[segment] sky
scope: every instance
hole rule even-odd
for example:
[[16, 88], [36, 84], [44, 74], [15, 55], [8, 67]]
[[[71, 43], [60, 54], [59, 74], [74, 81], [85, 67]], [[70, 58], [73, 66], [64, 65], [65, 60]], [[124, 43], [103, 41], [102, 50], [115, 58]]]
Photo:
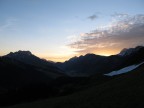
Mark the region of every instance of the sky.
[[92, 53], [107, 56], [119, 53], [123, 48], [134, 47], [140, 45], [144, 45], [144, 0], [0, 0], [0, 56], [13, 52], [20, 50], [28, 50], [38, 57], [43, 58], [54, 61], [64, 61], [74, 56], [84, 55], [88, 53]]

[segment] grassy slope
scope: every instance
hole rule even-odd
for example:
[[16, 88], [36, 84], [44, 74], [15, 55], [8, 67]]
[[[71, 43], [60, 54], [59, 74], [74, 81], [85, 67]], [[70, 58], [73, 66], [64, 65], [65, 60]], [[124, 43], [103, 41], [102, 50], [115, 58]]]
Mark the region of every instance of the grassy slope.
[[17, 105], [8, 108], [132, 108], [144, 108], [144, 65], [142, 65], [137, 69], [132, 71], [132, 72], [121, 75], [110, 81], [105, 83], [88, 89], [84, 91], [78, 92], [74, 94], [66, 96], [61, 97], [53, 98], [46, 100], [30, 103]]

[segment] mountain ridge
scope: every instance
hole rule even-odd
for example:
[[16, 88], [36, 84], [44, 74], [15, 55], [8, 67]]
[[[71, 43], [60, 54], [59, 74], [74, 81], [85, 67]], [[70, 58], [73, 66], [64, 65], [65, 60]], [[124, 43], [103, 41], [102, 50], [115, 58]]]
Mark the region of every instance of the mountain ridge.
[[[143, 60], [144, 62], [144, 47], [142, 46], [137, 46], [139, 47], [132, 48], [133, 52], [132, 50], [131, 52], [131, 48], [125, 51], [130, 54], [128, 54], [124, 56], [122, 56], [119, 54], [108, 56], [103, 56], [92, 54], [87, 54], [84, 56], [75, 57], [70, 59], [69, 60], [62, 63], [57, 63], [57, 66], [65, 71], [70, 75], [73, 76], [82, 75], [82, 74], [87, 76], [92, 75], [99, 73], [104, 73], [104, 74], [114, 70], [117, 70], [127, 66], [142, 62]], [[122, 50], [121, 52], [123, 52]], [[103, 68], [104, 67], [106, 68]]]
[[[123, 49], [119, 54], [108, 56], [103, 56], [90, 53], [87, 54], [83, 56], [84, 55], [82, 55], [78, 57], [73, 57], [66, 61], [61, 63], [59, 62], [50, 62], [46, 60], [41, 59], [38, 57], [34, 55], [29, 51], [22, 51], [20, 50], [16, 52], [12, 52], [4, 56], [5, 57], [11, 58], [25, 63], [28, 64], [40, 67], [45, 69], [45, 68], [49, 69], [53, 67], [54, 71], [59, 71], [59, 73], [63, 73], [68, 75], [71, 76], [88, 76], [93, 75], [98, 73], [102, 73], [105, 74], [111, 71], [120, 69], [124, 67], [138, 63], [144, 60], [144, 57], [141, 55], [144, 54], [144, 47], [142, 46], [138, 46], [134, 48]], [[104, 66], [105, 68], [102, 67]]]
[[126, 48], [122, 49], [118, 55], [123, 56], [125, 56], [130, 55], [130, 54], [135, 52], [141, 48], [143, 48], [143, 46], [138, 46], [134, 48]]
[[[108, 83], [114, 79], [124, 75], [113, 76], [109, 76], [103, 75], [110, 72], [125, 68], [126, 67], [134, 64], [136, 65], [144, 61], [144, 47], [141, 47], [134, 51], [128, 55], [123, 56], [119, 55], [114, 55], [106, 57], [107, 56], [103, 56], [92, 54], [87, 54], [83, 56], [75, 57], [68, 60], [63, 63], [51, 63], [39, 58], [31, 53], [30, 51], [18, 51], [14, 53], [9, 53], [9, 54], [2, 57], [0, 57], [0, 70], [1, 68], [0, 77], [0, 104], [1, 106], [4, 102], [4, 105], [11, 104], [28, 101], [31, 100], [48, 98], [57, 96], [59, 97], [75, 93], [75, 92], [78, 93], [94, 86], [99, 86], [100, 88], [102, 84]], [[143, 66], [139, 66], [138, 69], [144, 66], [144, 64], [141, 65]], [[126, 75], [132, 73], [125, 73]], [[135, 70], [131, 70], [133, 71], [137, 70], [137, 68]], [[105, 85], [108, 86], [110, 85]]]

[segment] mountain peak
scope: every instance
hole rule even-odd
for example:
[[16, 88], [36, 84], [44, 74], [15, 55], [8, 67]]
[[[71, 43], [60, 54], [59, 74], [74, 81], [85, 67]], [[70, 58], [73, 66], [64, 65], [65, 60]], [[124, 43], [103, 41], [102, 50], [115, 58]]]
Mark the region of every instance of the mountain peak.
[[22, 51], [20, 50], [16, 53], [28, 55], [32, 55], [33, 54], [29, 51]]
[[7, 55], [5, 56], [19, 56], [17, 55], [25, 56], [29, 56], [33, 54], [29, 51], [24, 51], [20, 50], [16, 52], [11, 52]]
[[122, 56], [126, 56], [131, 54], [135, 52], [144, 47], [144, 46], [138, 46], [134, 48], [125, 48], [122, 50], [121, 51], [118, 55]]

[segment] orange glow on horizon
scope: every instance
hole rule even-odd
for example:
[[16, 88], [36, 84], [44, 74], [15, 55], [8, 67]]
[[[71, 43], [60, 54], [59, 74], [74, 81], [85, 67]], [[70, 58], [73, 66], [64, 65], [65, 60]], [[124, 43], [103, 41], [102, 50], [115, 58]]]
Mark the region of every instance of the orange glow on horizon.
[[[49, 61], [58, 62], [63, 62], [70, 59], [71, 58], [75, 56], [80, 57], [78, 56], [85, 55], [88, 53], [92, 53], [97, 55], [108, 56], [118, 54], [122, 48], [101, 48], [99, 49], [94, 49], [88, 52], [84, 52], [84, 53], [79, 52], [71, 51], [71, 49], [67, 50], [69, 49], [65, 50], [62, 50], [62, 52], [54, 53], [55, 52], [51, 53], [49, 52], [39, 53], [39, 51], [34, 52], [33, 50], [32, 54], [37, 56], [38, 57], [43, 58], [41, 59], [45, 59]], [[1, 51], [0, 55], [2, 56], [8, 54], [7, 52], [3, 53], [5, 52], [2, 53]], [[13, 52], [15, 52], [14, 50]]]
[[46, 57], [43, 59], [49, 60], [47, 61], [59, 62], [63, 62], [70, 59], [72, 57]]
[[49, 61], [58, 62], [64, 62], [75, 56], [75, 55], [68, 56], [64, 56], [58, 55], [60, 56], [39, 56], [40, 58], [45, 59]]
[[121, 48], [103, 48], [96, 50], [92, 53], [99, 55], [108, 56], [118, 54], [121, 50]]
[[118, 54], [120, 52], [110, 51], [105, 51], [96, 53], [95, 54], [99, 55], [108, 56]]
[[[71, 58], [75, 56], [79, 56], [78, 57], [82, 55], [87, 55], [85, 54], [79, 54], [75, 55], [64, 56], [63, 54], [63, 56], [61, 55], [57, 56], [59, 55], [55, 56], [50, 56], [40, 57], [43, 58], [49, 61], [59, 62], [63, 62], [70, 59]], [[103, 50], [99, 51], [91, 52], [97, 55], [107, 56], [114, 55], [119, 53], [119, 50]]]

